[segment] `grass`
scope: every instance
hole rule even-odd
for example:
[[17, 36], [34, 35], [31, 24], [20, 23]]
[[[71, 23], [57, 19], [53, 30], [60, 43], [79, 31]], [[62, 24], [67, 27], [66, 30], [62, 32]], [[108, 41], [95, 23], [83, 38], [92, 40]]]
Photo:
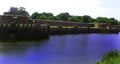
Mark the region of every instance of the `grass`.
[[[63, 28], [75, 28], [72, 26], [60, 26]], [[50, 28], [59, 28], [59, 26], [50, 26]]]
[[60, 28], [57, 26], [50, 26], [50, 28]]
[[120, 64], [120, 52], [116, 51], [113, 51], [109, 52], [102, 57], [102, 61], [100, 62], [96, 62], [96, 64]]

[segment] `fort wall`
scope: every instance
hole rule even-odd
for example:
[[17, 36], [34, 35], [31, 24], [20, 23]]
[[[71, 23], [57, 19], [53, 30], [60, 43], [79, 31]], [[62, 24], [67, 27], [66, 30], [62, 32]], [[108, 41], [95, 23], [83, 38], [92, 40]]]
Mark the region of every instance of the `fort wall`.
[[61, 34], [71, 34], [86, 33], [118, 33], [120, 30], [118, 27], [119, 26], [114, 25], [104, 24], [100, 23], [102, 24], [98, 24], [97, 28], [96, 25], [93, 23], [85, 23], [69, 22], [62, 22], [61, 20], [61, 22], [49, 20], [39, 20], [37, 19], [31, 20], [26, 17], [22, 16], [0, 16], [0, 38], [39, 38], [50, 35]]

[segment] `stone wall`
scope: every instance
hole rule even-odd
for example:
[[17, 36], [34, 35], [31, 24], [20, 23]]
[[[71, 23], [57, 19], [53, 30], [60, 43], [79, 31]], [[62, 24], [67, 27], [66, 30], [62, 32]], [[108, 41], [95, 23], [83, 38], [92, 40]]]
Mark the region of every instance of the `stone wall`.
[[51, 26], [70, 26], [83, 27], [94, 27], [94, 24], [90, 23], [84, 23], [72, 22], [64, 22], [60, 21], [62, 22], [55, 21], [51, 21], [39, 20], [33, 20], [33, 22], [40, 24], [47, 24]]
[[[85, 23], [69, 22], [60, 22], [56, 21], [40, 20], [29, 20], [28, 18], [21, 16], [0, 16], [0, 38], [4, 37], [4, 36], [12, 34], [12, 35], [17, 36], [18, 39], [19, 37], [19, 36], [23, 38], [24, 37], [28, 38], [32, 36], [36, 37], [38, 36], [42, 36], [43, 38], [44, 34], [46, 37], [46, 35], [61, 34], [69, 34], [84, 33], [118, 33], [119, 31], [118, 27], [117, 29], [118, 26], [116, 26], [105, 24], [99, 24], [101, 25], [97, 28], [95, 28], [95, 25], [91, 23]], [[56, 26], [53, 28], [49, 27], [51, 26]], [[107, 28], [108, 27], [110, 28]]]
[[19, 16], [0, 16], [0, 24], [8, 24], [16, 22], [19, 23], [25, 23], [29, 22], [28, 18], [27, 17]]

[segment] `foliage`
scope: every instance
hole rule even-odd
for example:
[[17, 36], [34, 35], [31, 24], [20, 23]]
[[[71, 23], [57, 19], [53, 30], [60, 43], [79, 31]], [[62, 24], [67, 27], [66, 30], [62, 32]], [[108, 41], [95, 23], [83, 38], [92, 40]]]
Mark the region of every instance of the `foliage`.
[[103, 56], [102, 61], [100, 62], [96, 62], [96, 64], [120, 64], [120, 52], [116, 51], [113, 51], [109, 52]]
[[82, 16], [75, 16], [68, 14], [70, 13], [64, 12], [66, 13], [61, 13], [55, 16], [51, 13], [42, 12], [44, 13], [42, 13], [34, 12], [31, 16], [32, 19], [37, 19], [48, 20], [52, 20], [63, 21], [76, 22], [90, 23], [96, 22], [97, 23], [107, 23], [112, 25], [116, 25], [120, 24], [120, 22], [117, 22], [119, 21], [114, 18], [100, 17], [98, 17], [95, 19], [90, 16], [86, 15]]
[[47, 20], [51, 20], [53, 16], [53, 14], [51, 13], [47, 13], [43, 12], [42, 14], [41, 12], [37, 18], [40, 19]]
[[108, 22], [111, 24], [116, 25], [118, 25], [118, 20], [117, 20], [114, 18], [110, 18]]
[[72, 16], [68, 18], [68, 21], [73, 22], [80, 22], [81, 17], [79, 16]]
[[66, 13], [61, 13], [56, 16], [56, 17], [58, 20], [67, 21], [70, 16], [69, 13], [65, 12]]
[[87, 15], [81, 17], [81, 22], [83, 22], [87, 23], [94, 22], [94, 19]]
[[117, 20], [114, 18], [101, 17], [97, 17], [96, 22], [103, 23], [108, 23], [113, 25], [117, 25], [118, 24], [118, 20]]
[[28, 12], [26, 11], [24, 7], [20, 7], [17, 9], [17, 13], [19, 13], [32, 19], [36, 19], [49, 20], [56, 20], [60, 21], [58, 20], [63, 21], [76, 22], [90, 23], [96, 22], [99, 23], [107, 23], [113, 25], [118, 25], [119, 24], [120, 26], [120, 22], [117, 22], [119, 21], [114, 18], [100, 17], [96, 17], [98, 18], [94, 19], [90, 16], [86, 15], [82, 16], [75, 16], [68, 14], [70, 13], [64, 12], [66, 13], [61, 13], [55, 16], [51, 13], [47, 13], [45, 12], [41, 13], [35, 12], [30, 16]]
[[120, 21], [118, 21], [119, 26], [120, 25]]
[[109, 23], [107, 22], [108, 18], [104, 17], [97, 17], [96, 20], [96, 22], [103, 23]]
[[39, 14], [38, 12], [34, 12], [31, 16], [31, 19], [38, 19], [36, 18], [40, 15]]
[[56, 19], [52, 13], [45, 13], [47, 12], [40, 13], [36, 12], [32, 14], [31, 17], [32, 19], [36, 19], [49, 20], [55, 20]]
[[29, 13], [26, 11], [24, 7], [20, 7], [18, 8], [17, 9], [17, 13], [22, 14], [25, 16], [30, 17]]

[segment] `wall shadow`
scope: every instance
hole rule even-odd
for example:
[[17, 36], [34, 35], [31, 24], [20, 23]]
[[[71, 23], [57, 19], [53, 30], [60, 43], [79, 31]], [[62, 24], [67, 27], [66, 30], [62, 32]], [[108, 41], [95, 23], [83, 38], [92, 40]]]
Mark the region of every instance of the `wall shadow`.
[[0, 39], [0, 53], [5, 54], [13, 54], [17, 53], [18, 54], [27, 52], [25, 51], [27, 50], [34, 47], [38, 47], [45, 43], [46, 43], [46, 40], [47, 42], [49, 38], [46, 38], [42, 39]]

